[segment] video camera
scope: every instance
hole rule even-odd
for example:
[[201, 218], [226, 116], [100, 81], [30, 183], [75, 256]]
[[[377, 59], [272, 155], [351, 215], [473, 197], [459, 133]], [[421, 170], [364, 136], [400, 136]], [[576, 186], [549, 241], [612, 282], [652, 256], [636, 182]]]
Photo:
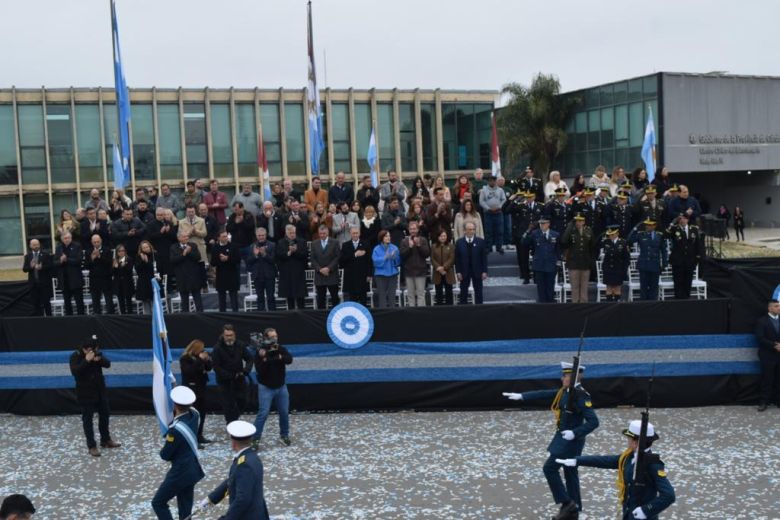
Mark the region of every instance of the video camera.
[[273, 350], [278, 349], [278, 341], [274, 338], [268, 338], [266, 334], [261, 332], [250, 332], [250, 343], [254, 348], [259, 349]]

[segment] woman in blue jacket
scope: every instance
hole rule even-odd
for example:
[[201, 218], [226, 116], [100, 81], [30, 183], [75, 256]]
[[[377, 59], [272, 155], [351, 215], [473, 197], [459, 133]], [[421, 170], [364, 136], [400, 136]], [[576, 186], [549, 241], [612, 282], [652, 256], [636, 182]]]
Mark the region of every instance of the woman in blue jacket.
[[372, 260], [374, 267], [374, 283], [378, 296], [378, 308], [394, 307], [398, 276], [400, 264], [400, 253], [398, 247], [391, 243], [391, 234], [386, 230], [381, 230], [378, 235], [379, 244], [373, 249]]

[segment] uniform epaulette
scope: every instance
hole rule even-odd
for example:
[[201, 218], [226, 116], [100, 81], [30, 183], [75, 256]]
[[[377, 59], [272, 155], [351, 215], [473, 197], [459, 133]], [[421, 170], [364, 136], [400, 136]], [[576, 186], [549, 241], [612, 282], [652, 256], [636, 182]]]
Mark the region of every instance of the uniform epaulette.
[[245, 459], [245, 455], [241, 455], [238, 459], [237, 461], [237, 465], [239, 465], [245, 462], [246, 458]]

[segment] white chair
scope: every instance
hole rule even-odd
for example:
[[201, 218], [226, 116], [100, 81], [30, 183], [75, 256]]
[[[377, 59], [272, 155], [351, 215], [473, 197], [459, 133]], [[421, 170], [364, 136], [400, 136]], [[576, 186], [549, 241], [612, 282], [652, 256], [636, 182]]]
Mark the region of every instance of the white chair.
[[247, 273], [247, 281], [248, 295], [244, 299], [244, 311], [247, 312], [257, 310], [257, 301], [258, 297], [255, 291], [254, 282], [252, 278], [251, 273]]
[[569, 278], [569, 273], [565, 260], [560, 269], [560, 275], [562, 282], [559, 286], [558, 282], [558, 273], [556, 273], [555, 288], [557, 300], [561, 303], [573, 301], [572, 292], [572, 287]]
[[[167, 287], [168, 289], [167, 279], [168, 281], [168, 275], [162, 275], [160, 283], [162, 292], [162, 302], [163, 312], [166, 313], [172, 312], [169, 308], [169, 302]], [[138, 300], [133, 295], [132, 303], [135, 307], [136, 314], [144, 315], [143, 302]], [[137, 287], [138, 278], [137, 274], [134, 274], [134, 286]], [[181, 298], [179, 296], [177, 309], [180, 309]]]
[[665, 300], [668, 298], [670, 299], [674, 297], [674, 284], [672, 270], [671, 266], [667, 266], [661, 273], [659, 279], [659, 296], [661, 300]]
[[605, 297], [607, 287], [603, 280], [603, 271], [602, 267], [603, 259], [598, 259], [596, 263], [597, 270], [596, 301], [599, 302], [602, 300], [602, 292]]
[[306, 293], [307, 295], [304, 299], [304, 309], [316, 309], [316, 290], [314, 285], [315, 271], [312, 269], [307, 269], [305, 272]]
[[641, 287], [639, 279], [639, 273], [637, 269], [637, 259], [631, 258], [628, 273], [628, 301], [634, 301], [634, 299], [639, 299], [641, 294], [640, 289]]
[[59, 281], [57, 277], [52, 277], [52, 283], [53, 297], [49, 300], [52, 308], [52, 316], [64, 316], [64, 299], [61, 290], [59, 286]]
[[[456, 282], [453, 285], [453, 301], [456, 305], [459, 301], [459, 296], [461, 291], [460, 287], [460, 283], [457, 279], [457, 270], [455, 269]], [[475, 299], [473, 286], [469, 284], [468, 291], [466, 300], [467, 304], [475, 304]]]
[[699, 278], [699, 265], [697, 265], [694, 271], [693, 279], [692, 284], [692, 294], [698, 299], [707, 299], [707, 282]]
[[92, 309], [93, 305], [90, 289], [89, 271], [84, 270], [82, 273], [84, 283], [83, 286], [83, 292], [84, 310], [86, 316], [92, 314]]

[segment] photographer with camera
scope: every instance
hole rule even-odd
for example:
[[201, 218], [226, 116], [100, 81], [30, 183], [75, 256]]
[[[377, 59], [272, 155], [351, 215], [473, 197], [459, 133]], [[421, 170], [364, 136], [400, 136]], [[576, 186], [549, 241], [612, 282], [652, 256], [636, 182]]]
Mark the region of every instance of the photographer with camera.
[[121, 444], [112, 440], [109, 431], [109, 417], [110, 413], [104, 376], [102, 372], [102, 368], [110, 368], [111, 364], [110, 360], [103, 355], [98, 346], [97, 337], [94, 335], [70, 356], [70, 369], [75, 379], [77, 400], [82, 410], [82, 417], [83, 427], [90, 455], [97, 457], [101, 455], [95, 441], [93, 419], [95, 412], [100, 416], [98, 422], [101, 448], [118, 448]]
[[291, 442], [289, 436], [289, 395], [285, 380], [286, 374], [286, 365], [292, 364], [293, 358], [287, 349], [279, 344], [277, 330], [268, 327], [263, 333], [261, 342], [252, 341], [255, 348], [254, 361], [258, 386], [258, 396], [259, 408], [255, 423], [256, 430], [253, 440], [253, 448], [258, 449], [264, 425], [272, 407], [275, 405], [279, 415], [280, 435], [280, 442], [286, 446], [290, 446]]
[[212, 348], [212, 364], [221, 394], [224, 414], [226, 423], [238, 420], [245, 406], [246, 400], [246, 379], [251, 371], [252, 365], [252, 357], [244, 342], [236, 339], [236, 333], [232, 324], [225, 324], [219, 342]]

